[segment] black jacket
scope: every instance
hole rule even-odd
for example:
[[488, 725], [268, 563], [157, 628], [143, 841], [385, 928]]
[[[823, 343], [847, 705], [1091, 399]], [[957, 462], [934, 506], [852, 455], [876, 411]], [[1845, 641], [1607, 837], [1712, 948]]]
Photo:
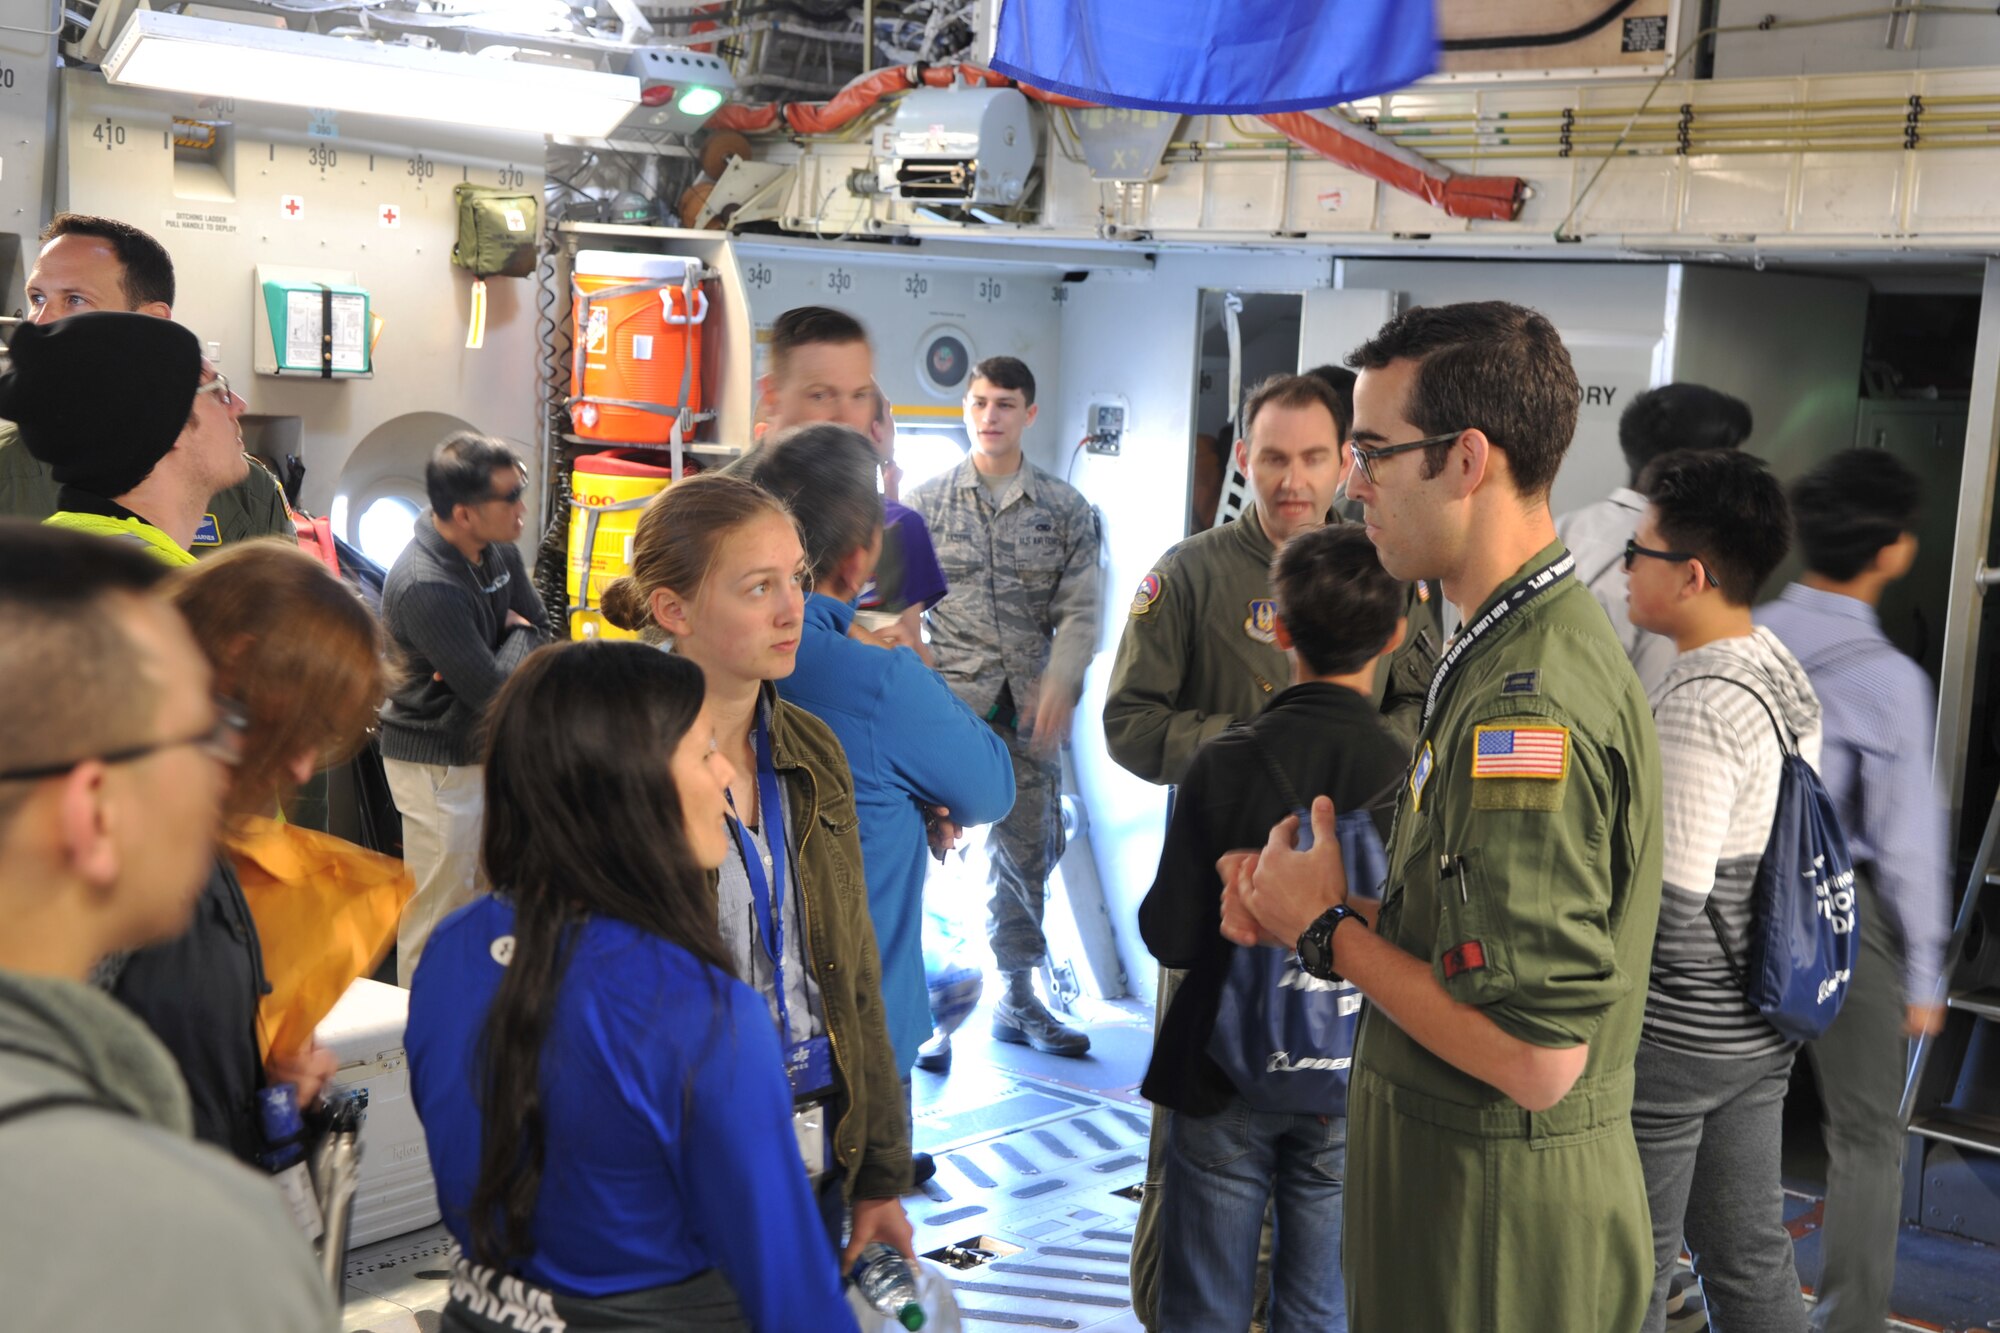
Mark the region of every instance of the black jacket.
[[[477, 569], [442, 537], [428, 508], [415, 520], [415, 538], [397, 558], [387, 578], [382, 597], [382, 619], [403, 660], [404, 673], [381, 714], [381, 750], [385, 759], [450, 766], [477, 765], [480, 754], [479, 726], [488, 703], [529, 652], [554, 638], [547, 613], [517, 549], [510, 544], [489, 545]], [[508, 611], [518, 612], [532, 627], [507, 626]]]
[[187, 931], [175, 939], [137, 951], [125, 958], [110, 989], [113, 996], [150, 1028], [173, 1056], [189, 1088], [196, 1136], [249, 1162], [265, 1147], [254, 1100], [265, 1079], [258, 1035], [258, 1003], [269, 987], [264, 974], [258, 932], [233, 867], [225, 856], [217, 858]]
[[1155, 1050], [1141, 1089], [1148, 1101], [1199, 1117], [1222, 1111], [1236, 1090], [1207, 1051], [1234, 945], [1220, 935], [1221, 882], [1214, 863], [1227, 850], [1262, 848], [1273, 825], [1294, 810], [1258, 750], [1260, 743], [1290, 783], [1301, 804], [1326, 794], [1339, 812], [1373, 810], [1384, 838], [1410, 758], [1366, 696], [1336, 684], [1306, 683], [1282, 691], [1254, 720], [1221, 733], [1199, 748], [1177, 793], [1156, 878], [1138, 912], [1142, 939], [1161, 964], [1188, 972], [1160, 1025]]

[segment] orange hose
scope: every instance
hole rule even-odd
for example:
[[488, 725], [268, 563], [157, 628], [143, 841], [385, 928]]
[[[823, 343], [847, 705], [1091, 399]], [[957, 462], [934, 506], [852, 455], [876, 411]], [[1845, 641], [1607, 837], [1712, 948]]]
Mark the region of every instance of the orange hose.
[[[915, 88], [915, 66], [901, 66], [878, 71], [852, 81], [826, 103], [730, 104], [718, 110], [708, 123], [712, 126], [750, 133], [779, 128], [781, 113], [785, 127], [799, 134], [824, 134], [836, 131], [868, 111], [885, 96]], [[1026, 96], [1052, 105], [1088, 108], [1092, 103], [1014, 83], [1002, 74], [967, 64], [952, 66], [925, 66], [922, 71], [922, 86], [947, 87], [961, 79], [994, 87], [1017, 86]]]
[[1517, 218], [1524, 200], [1525, 182], [1518, 178], [1463, 175], [1441, 167], [1433, 171], [1343, 134], [1304, 112], [1265, 115], [1260, 118], [1297, 144], [1322, 157], [1419, 198], [1456, 218], [1509, 221]]
[[[1525, 182], [1518, 178], [1463, 175], [1442, 167], [1427, 171], [1413, 152], [1403, 158], [1344, 135], [1307, 113], [1272, 114], [1261, 118], [1296, 144], [1322, 157], [1415, 196], [1457, 218], [1510, 221], [1518, 217], [1525, 195]], [[779, 128], [780, 122], [797, 134], [830, 134], [859, 118], [886, 96], [918, 86], [917, 66], [900, 66], [861, 76], [825, 103], [728, 104], [708, 121], [712, 127], [752, 133]], [[921, 85], [944, 88], [961, 79], [990, 86], [1014, 86], [1030, 98], [1056, 107], [1089, 108], [1097, 104], [1018, 83], [994, 71], [964, 64], [922, 67]]]

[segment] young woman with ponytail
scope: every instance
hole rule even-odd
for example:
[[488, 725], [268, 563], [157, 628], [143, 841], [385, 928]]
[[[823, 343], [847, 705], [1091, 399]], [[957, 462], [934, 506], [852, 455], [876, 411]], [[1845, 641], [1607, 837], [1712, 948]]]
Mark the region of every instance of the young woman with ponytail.
[[829, 1243], [793, 1147], [791, 1104], [776, 1034], [759, 994], [735, 978], [706, 879], [730, 851], [723, 810], [735, 769], [718, 747], [699, 667], [636, 643], [587, 643], [541, 649], [504, 686], [490, 714], [482, 859], [495, 891], [450, 917], [431, 935], [412, 987], [407, 1037], [414, 1097], [425, 1129], [445, 1223], [460, 1247], [443, 1333], [565, 1326], [571, 1330], [853, 1329]]
[[909, 1187], [911, 1167], [901, 1081], [885, 1024], [879, 953], [869, 911], [852, 778], [839, 742], [820, 719], [778, 698], [773, 682], [793, 674], [802, 633], [807, 562], [795, 522], [781, 501], [745, 480], [713, 473], [673, 485], [648, 504], [636, 527], [630, 576], [611, 583], [601, 603], [604, 616], [619, 627], [663, 635], [673, 653], [703, 670], [718, 745], [735, 773], [729, 785], [729, 844], [710, 897], [724, 947], [737, 972], [763, 995], [782, 1050], [795, 1104], [796, 1154], [822, 1203], [830, 1235], [840, 1235], [844, 1203], [852, 1209], [843, 1267], [870, 1241], [884, 1241], [909, 1255], [912, 1233], [898, 1197]]

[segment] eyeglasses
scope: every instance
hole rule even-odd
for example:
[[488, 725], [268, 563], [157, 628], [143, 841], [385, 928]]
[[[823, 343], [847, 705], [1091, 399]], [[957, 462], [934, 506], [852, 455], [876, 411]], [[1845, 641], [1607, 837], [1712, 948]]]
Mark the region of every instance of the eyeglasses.
[[1451, 432], [1432, 436], [1405, 443], [1375, 448], [1366, 448], [1349, 441], [1346, 448], [1354, 462], [1370, 485], [1378, 484], [1373, 472], [1372, 465], [1375, 461], [1403, 453], [1445, 444], [1456, 440], [1468, 427]]
[[217, 720], [197, 735], [136, 745], [93, 756], [84, 756], [64, 762], [0, 771], [0, 781], [36, 780], [63, 775], [92, 760], [110, 765], [132, 762], [158, 752], [191, 745], [212, 759], [231, 767], [238, 765], [244, 754], [248, 717], [241, 705], [232, 700], [218, 697], [215, 701]]
[[225, 408], [233, 402], [243, 401], [234, 395], [225, 376], [218, 371], [212, 380], [197, 387], [196, 394], [216, 394]]
[[1695, 562], [1703, 577], [1707, 587], [1719, 589], [1720, 585], [1698, 553], [1660, 550], [1639, 545], [1635, 539], [1628, 538], [1624, 548], [1623, 567], [1629, 574], [1637, 558], [1642, 556], [1671, 563]]

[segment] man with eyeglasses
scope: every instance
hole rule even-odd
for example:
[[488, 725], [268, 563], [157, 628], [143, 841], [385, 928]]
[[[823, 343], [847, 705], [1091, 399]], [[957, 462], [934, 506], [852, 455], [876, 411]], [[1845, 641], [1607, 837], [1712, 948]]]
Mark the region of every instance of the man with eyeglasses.
[[1554, 531], [1547, 494], [1573, 434], [1582, 391], [1556, 329], [1540, 314], [1503, 302], [1412, 309], [1358, 350], [1350, 488], [1386, 569], [1397, 577], [1434, 579], [1465, 616], [1430, 685], [1415, 757], [1400, 791], [1381, 904], [1349, 903], [1330, 801], [1314, 801], [1311, 851], [1296, 852], [1297, 820], [1282, 821], [1263, 848], [1224, 856], [1223, 932], [1236, 943], [1293, 946], [1307, 975], [1351, 982], [1367, 999], [1348, 1089], [1348, 1166], [1343, 1259], [1351, 1327], [1525, 1329], [1561, 1333], [1636, 1329], [1650, 1301], [1654, 1265], [1646, 1188], [1631, 1122], [1633, 1078], [1660, 897], [1663, 834], [1660, 755], [1647, 702], [1611, 628]]
[[[0, 414], [17, 423], [24, 442], [59, 483], [58, 510], [46, 520], [52, 525], [141, 543], [168, 565], [193, 564], [191, 549], [213, 493], [243, 480], [249, 468], [237, 423], [245, 405], [202, 357], [195, 335], [171, 321], [125, 312], [92, 312], [48, 325], [23, 325], [16, 330], [9, 348], [13, 368], [0, 381]], [[117, 367], [116, 391], [106, 391], [106, 368]]]
[[398, 557], [385, 582], [382, 604], [383, 625], [405, 661], [406, 673], [382, 711], [380, 741], [390, 790], [403, 820], [404, 859], [418, 886], [398, 926], [398, 979], [408, 986], [430, 931], [446, 916], [479, 893], [478, 861], [483, 815], [483, 777], [478, 730], [487, 704], [529, 653], [556, 636], [516, 544], [525, 525], [526, 465], [506, 443], [472, 432], [457, 432], [438, 444], [425, 470], [429, 507], [414, 520], [414, 538]]
[[[26, 323], [44, 325], [90, 311], [124, 311], [171, 320], [176, 291], [172, 259], [154, 237], [117, 219], [62, 212], [40, 234], [44, 243], [26, 283]], [[277, 478], [253, 460], [245, 474], [208, 497], [191, 547], [197, 554], [230, 542], [271, 535], [296, 540], [296, 530]], [[58, 485], [49, 468], [26, 448], [12, 422], [0, 422], [0, 513], [42, 520], [58, 510]], [[238, 395], [235, 408], [238, 415], [248, 408]]]
[[210, 696], [211, 671], [184, 623], [153, 591], [166, 568], [142, 547], [14, 520], [0, 520], [0, 696], [21, 703], [0, 713], [0, 974], [0, 1275], [10, 1328], [160, 1329], [163, 1333], [331, 1333], [338, 1321], [314, 1256], [268, 1178], [193, 1140], [190, 1096], [171, 1054], [137, 1018], [86, 979], [99, 959], [173, 938], [186, 928], [211, 869], [235, 737]]
[[[1235, 446], [1237, 466], [1250, 481], [1252, 502], [1236, 520], [1192, 535], [1163, 554], [1135, 591], [1115, 660], [1102, 720], [1111, 758], [1140, 778], [1164, 785], [1180, 783], [1200, 746], [1236, 724], [1249, 722], [1288, 684], [1292, 667], [1277, 641], [1272, 561], [1292, 536], [1341, 519], [1335, 509], [1346, 468], [1342, 448], [1352, 416], [1351, 399], [1318, 374], [1273, 376], [1252, 389], [1243, 407], [1244, 433]], [[1375, 699], [1404, 743], [1411, 742], [1442, 638], [1437, 612], [1443, 601], [1425, 584], [1410, 584], [1405, 600], [1408, 633], [1375, 682]], [[1164, 1201], [1165, 1143], [1171, 1110], [1154, 1108], [1147, 1180], [1132, 1250], [1133, 1306], [1143, 1325], [1157, 1327], [1161, 1209]], [[1162, 968], [1156, 1015], [1164, 1023], [1182, 975], [1177, 970]]]

